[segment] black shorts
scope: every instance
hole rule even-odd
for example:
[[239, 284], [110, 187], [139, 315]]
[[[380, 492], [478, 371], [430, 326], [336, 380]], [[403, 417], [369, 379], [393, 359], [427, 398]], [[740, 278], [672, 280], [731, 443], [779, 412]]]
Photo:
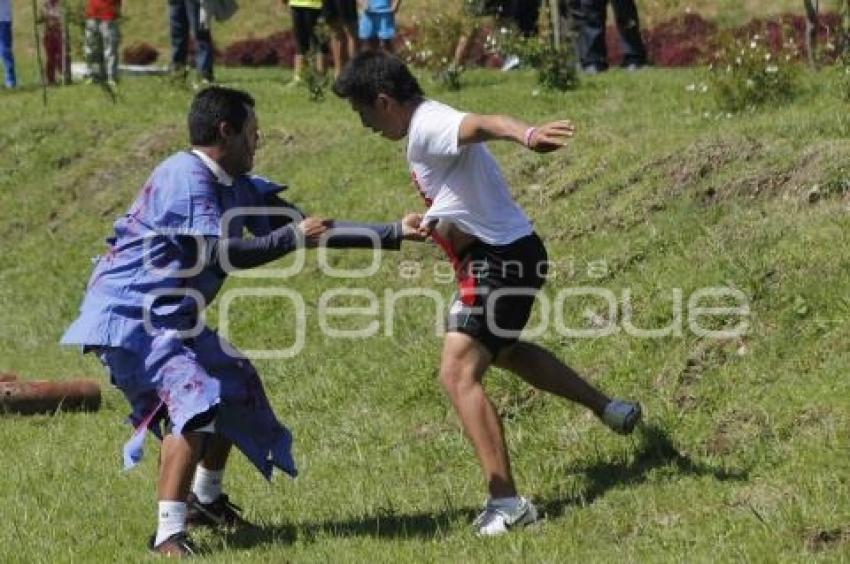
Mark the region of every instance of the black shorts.
[[297, 54], [302, 55], [308, 53], [311, 49], [315, 52], [319, 52], [321, 47], [319, 38], [316, 33], [316, 27], [322, 11], [318, 9], [299, 7], [290, 7], [293, 30], [296, 42], [296, 50]]
[[515, 343], [529, 319], [537, 292], [543, 286], [548, 269], [547, 251], [535, 232], [507, 245], [496, 246], [478, 242], [465, 251], [461, 258], [461, 271], [472, 277], [474, 299], [462, 300], [458, 294], [454, 297], [447, 319], [447, 331], [467, 334], [483, 344], [495, 358], [501, 350]]
[[323, 14], [326, 22], [333, 24], [339, 22], [352, 24], [356, 24], [358, 20], [357, 4], [356, 0], [323, 0]]

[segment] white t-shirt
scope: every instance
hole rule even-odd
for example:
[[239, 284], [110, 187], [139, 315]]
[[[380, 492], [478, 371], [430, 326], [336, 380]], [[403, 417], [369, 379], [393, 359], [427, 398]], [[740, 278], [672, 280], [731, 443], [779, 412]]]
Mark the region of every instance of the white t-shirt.
[[525, 213], [513, 199], [496, 161], [483, 143], [458, 146], [458, 138], [460, 123], [466, 114], [436, 101], [424, 100], [413, 113], [408, 133], [407, 159], [413, 180], [429, 206], [424, 221], [435, 219], [452, 222], [460, 229], [488, 244], [505, 245], [532, 233], [532, 225]]
[[11, 0], [0, 0], [0, 22], [12, 22]]

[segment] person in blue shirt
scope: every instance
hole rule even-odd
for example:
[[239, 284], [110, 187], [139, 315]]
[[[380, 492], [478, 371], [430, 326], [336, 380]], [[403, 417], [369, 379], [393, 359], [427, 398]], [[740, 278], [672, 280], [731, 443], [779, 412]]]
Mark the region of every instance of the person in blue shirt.
[[391, 54], [394, 50], [393, 41], [396, 33], [395, 26], [395, 16], [400, 6], [401, 0], [361, 0], [362, 12], [359, 22], [359, 37], [366, 49], [374, 50], [380, 49]]
[[[215, 298], [229, 272], [269, 263], [300, 246], [371, 247], [378, 240], [382, 248], [399, 249], [402, 238], [419, 239], [415, 227], [420, 216], [412, 214], [402, 222], [378, 225], [349, 223], [305, 216], [302, 211], [278, 196], [281, 186], [250, 175], [259, 137], [253, 97], [242, 91], [210, 86], [196, 95], [189, 110], [188, 125], [192, 149], [174, 154], [156, 167], [125, 215], [117, 219], [105, 253], [97, 260], [77, 317], [61, 339], [64, 345], [81, 345], [84, 351], [96, 353], [108, 371], [111, 382], [123, 392], [131, 407], [129, 421], [136, 429], [124, 449], [125, 468], [140, 461], [143, 441], [148, 429], [162, 438], [158, 481], [159, 517], [157, 531], [148, 544], [154, 552], [182, 557], [195, 551], [186, 534], [187, 525], [242, 525], [237, 508], [222, 491], [221, 482], [231, 446], [235, 445], [268, 480], [275, 467], [294, 477], [297, 471], [290, 451], [292, 436], [274, 414], [254, 366], [202, 322], [203, 308]], [[242, 238], [244, 228], [253, 233], [254, 238]]]

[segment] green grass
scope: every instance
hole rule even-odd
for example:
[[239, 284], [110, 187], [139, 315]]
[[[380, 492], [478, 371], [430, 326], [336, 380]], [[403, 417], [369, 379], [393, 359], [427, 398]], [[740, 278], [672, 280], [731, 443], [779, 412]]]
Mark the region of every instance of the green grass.
[[[308, 335], [303, 353], [288, 361], [257, 361], [273, 404], [294, 433], [302, 477], [265, 482], [236, 454], [226, 477], [227, 490], [261, 528], [253, 533], [201, 537], [212, 561], [328, 562], [471, 561], [837, 561], [850, 559], [850, 383], [847, 379], [850, 299], [847, 186], [850, 124], [845, 105], [829, 90], [829, 75], [805, 76], [805, 91], [794, 105], [729, 118], [716, 116], [707, 102], [684, 87], [704, 79], [700, 71], [651, 70], [635, 75], [613, 72], [586, 80], [574, 94], [536, 93], [533, 73], [471, 73], [462, 92], [442, 92], [426, 82], [433, 95], [461, 108], [517, 114], [534, 121], [566, 116], [578, 123], [578, 137], [566, 152], [540, 157], [508, 143], [492, 147], [558, 265], [547, 295], [571, 286], [601, 285], [619, 295], [631, 288], [635, 325], [658, 328], [671, 319], [670, 292], [679, 287], [686, 299], [698, 288], [723, 284], [743, 291], [752, 310], [748, 335], [731, 341], [698, 339], [686, 327], [682, 336], [643, 340], [622, 334], [600, 339], [565, 339], [550, 331], [538, 339], [606, 390], [644, 402], [648, 425], [634, 438], [615, 437], [582, 411], [494, 371], [486, 384], [504, 419], [518, 483], [547, 514], [542, 526], [491, 541], [471, 537], [468, 523], [485, 495], [476, 462], [436, 381], [439, 347], [424, 303], [411, 301], [399, 309], [395, 334], [354, 341], [321, 337], [315, 307], [322, 293], [351, 283], [321, 276], [313, 253], [303, 274], [284, 281], [231, 279], [226, 287], [285, 287], [306, 297]], [[156, 79], [129, 79], [115, 105], [93, 86], [51, 90], [49, 108], [42, 108], [38, 91], [26, 90], [0, 95], [0, 320], [0, 370], [32, 378], [98, 377], [105, 382], [97, 362], [56, 344], [75, 314], [94, 254], [100, 253], [112, 219], [124, 210], [156, 162], [185, 145], [184, 118], [191, 94]], [[143, 543], [154, 526], [155, 446], [132, 473], [119, 473], [126, 407], [119, 393], [108, 389], [99, 413], [30, 417], [2, 416], [0, 471], [0, 562], [146, 560]], [[312, 213], [363, 220], [390, 220], [421, 205], [408, 180], [401, 147], [366, 133], [345, 103], [330, 99], [320, 105], [282, 87], [278, 71], [221, 71], [222, 80], [256, 95], [264, 138], [256, 171], [291, 183], [290, 197]], [[237, 302], [233, 338], [240, 348], [287, 346], [294, 337], [290, 306], [284, 299]], [[421, 261], [427, 272], [440, 258], [433, 248], [410, 246], [383, 259], [381, 274], [357, 284], [379, 292], [422, 284], [447, 296], [452, 288], [425, 275], [411, 282], [396, 275], [403, 261]], [[583, 328], [585, 307], [601, 314], [600, 303], [588, 301], [565, 312], [568, 322]], [[367, 254], [334, 254], [334, 265], [351, 267], [364, 264]], [[591, 261], [605, 261], [605, 272], [587, 270]], [[815, 184], [822, 197], [808, 201]]]

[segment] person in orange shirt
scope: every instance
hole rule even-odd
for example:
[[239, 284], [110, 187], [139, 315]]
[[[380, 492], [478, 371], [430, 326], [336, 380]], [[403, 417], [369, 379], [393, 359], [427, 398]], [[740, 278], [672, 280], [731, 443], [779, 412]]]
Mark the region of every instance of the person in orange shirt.
[[85, 55], [88, 67], [89, 81], [100, 81], [105, 78], [109, 86], [117, 86], [120, 39], [119, 17], [120, 19], [121, 0], [87, 0], [85, 15], [86, 19], [85, 32]]

